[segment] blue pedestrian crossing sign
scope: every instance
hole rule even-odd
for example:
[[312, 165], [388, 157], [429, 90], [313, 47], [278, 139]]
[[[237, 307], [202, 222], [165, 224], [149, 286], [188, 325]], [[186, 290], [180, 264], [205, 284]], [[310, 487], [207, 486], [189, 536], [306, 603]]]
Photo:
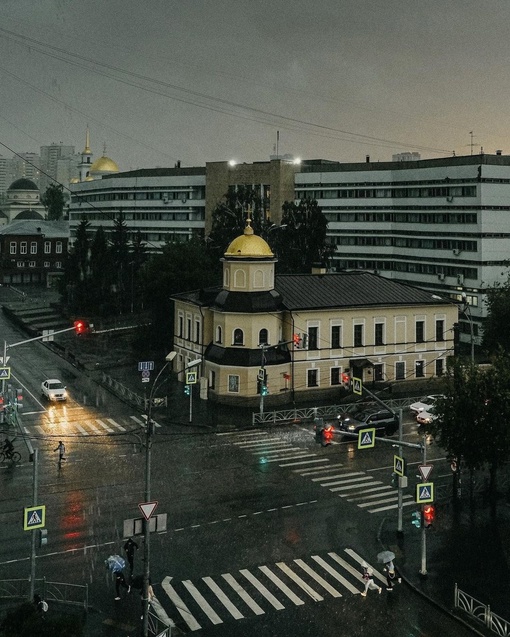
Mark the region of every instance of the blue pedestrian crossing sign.
[[42, 528], [45, 526], [45, 505], [38, 505], [40, 506], [24, 507], [24, 530], [30, 530]]
[[402, 478], [405, 474], [405, 459], [396, 455], [394, 457], [394, 473]]
[[188, 371], [186, 374], [186, 383], [187, 385], [196, 384], [198, 381], [198, 376], [197, 371]]
[[360, 429], [358, 436], [358, 449], [370, 448], [375, 446], [375, 432], [376, 432], [375, 428], [369, 428], [367, 429]]
[[431, 481], [427, 483], [420, 483], [416, 485], [416, 502], [420, 504], [425, 503], [434, 502], [434, 485]]

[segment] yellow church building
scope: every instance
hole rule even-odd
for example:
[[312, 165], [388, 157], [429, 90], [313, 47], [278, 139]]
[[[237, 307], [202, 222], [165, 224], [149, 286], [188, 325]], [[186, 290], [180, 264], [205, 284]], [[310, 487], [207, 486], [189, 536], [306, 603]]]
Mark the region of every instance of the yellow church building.
[[266, 406], [335, 396], [342, 386], [342, 375], [346, 372], [367, 382], [381, 383], [403, 382], [443, 375], [447, 359], [454, 351], [454, 326], [458, 319], [458, 308], [449, 301], [425, 291], [364, 271], [329, 273], [320, 268], [309, 274], [275, 275], [276, 259], [268, 244], [255, 234], [248, 218], [244, 233], [229, 244], [223, 258], [223, 283], [220, 287], [191, 291], [174, 296], [174, 348], [178, 353], [176, 370], [182, 370], [191, 361], [201, 357], [201, 397], [224, 403], [238, 405], [256, 405], [261, 392], [267, 387]]

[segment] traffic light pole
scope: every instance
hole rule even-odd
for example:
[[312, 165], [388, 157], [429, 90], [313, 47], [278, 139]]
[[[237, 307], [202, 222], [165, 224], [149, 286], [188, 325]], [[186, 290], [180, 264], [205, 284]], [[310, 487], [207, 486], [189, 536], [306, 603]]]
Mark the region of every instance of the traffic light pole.
[[[427, 564], [426, 541], [426, 528], [424, 522], [424, 506], [425, 505], [421, 504], [421, 568], [419, 572], [421, 576], [426, 577], [427, 575]], [[422, 461], [424, 466], [426, 465], [426, 437], [424, 434], [422, 449], [422, 453], [423, 459]]]

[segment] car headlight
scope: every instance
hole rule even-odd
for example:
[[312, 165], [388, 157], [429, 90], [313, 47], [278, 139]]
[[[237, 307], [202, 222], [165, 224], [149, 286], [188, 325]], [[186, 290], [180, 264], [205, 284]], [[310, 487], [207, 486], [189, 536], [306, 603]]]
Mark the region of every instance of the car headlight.
[[351, 424], [347, 426], [347, 429], [351, 431], [353, 431], [355, 429], [355, 425]]

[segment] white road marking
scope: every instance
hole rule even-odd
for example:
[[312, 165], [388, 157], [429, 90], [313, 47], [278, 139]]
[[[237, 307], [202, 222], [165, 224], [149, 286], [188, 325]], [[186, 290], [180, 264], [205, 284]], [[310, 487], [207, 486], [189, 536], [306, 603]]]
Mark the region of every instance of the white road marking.
[[217, 597], [220, 601], [235, 619], [242, 619], [245, 617], [230, 600], [211, 577], [204, 577], [203, 580]]
[[100, 419], [96, 419], [96, 422], [108, 432], [112, 434], [114, 430], [112, 429], [102, 421]]
[[296, 574], [283, 562], [275, 564], [289, 577], [306, 593], [315, 601], [323, 601], [323, 597], [313, 589]]
[[239, 584], [235, 579], [230, 573], [222, 574], [222, 576], [225, 580], [232, 588], [241, 598], [250, 609], [257, 615], [265, 614], [265, 612], [249, 594]]
[[126, 431], [125, 427], [124, 427], [119, 424], [114, 420], [110, 418], [105, 419], [113, 426], [117, 428], [121, 431]]
[[359, 593], [358, 589], [354, 586], [322, 558], [319, 556], [315, 555], [311, 557], [319, 564], [333, 577], [347, 588], [351, 593], [355, 594]]
[[167, 576], [162, 582], [162, 586], [168, 596], [174, 604], [177, 610], [191, 631], [199, 630], [201, 626], [194, 617], [189, 609], [170, 583], [171, 578]]
[[249, 571], [245, 569], [238, 571], [243, 575], [261, 594], [276, 610], [282, 610], [285, 608], [259, 580]]
[[299, 566], [309, 575], [321, 586], [335, 598], [342, 597], [341, 593], [334, 588], [325, 580], [302, 560], [300, 559], [295, 559], [294, 562]]
[[328, 489], [332, 492], [337, 492], [341, 491], [357, 489], [364, 486], [364, 485], [358, 483], [369, 481], [371, 485], [372, 484], [381, 484], [381, 481], [374, 481], [372, 477], [368, 476], [349, 480], [345, 482], [351, 483], [340, 487], [335, 487]]
[[[345, 549], [345, 552], [361, 565], [365, 560], [354, 551], [351, 549]], [[382, 582], [386, 585], [386, 579], [373, 565], [369, 564], [372, 569], [374, 573], [374, 576], [378, 578]]]
[[182, 582], [192, 596], [203, 611], [208, 617], [212, 623], [216, 625], [224, 622], [217, 614], [190, 580], [186, 580]]
[[302, 465], [317, 463], [325, 463], [329, 462], [329, 458], [321, 458], [319, 459], [309, 460], [284, 464], [278, 465], [281, 467], [286, 467]]
[[305, 602], [295, 595], [291, 589], [266, 566], [260, 566], [259, 568], [285, 595], [296, 605], [304, 605]]
[[342, 467], [345, 466], [341, 463], [337, 464], [331, 464], [326, 467], [315, 468], [315, 469], [305, 472], [300, 471], [302, 470], [293, 470], [294, 472], [299, 473], [303, 476], [307, 476], [331, 471], [336, 471], [338, 467]]

